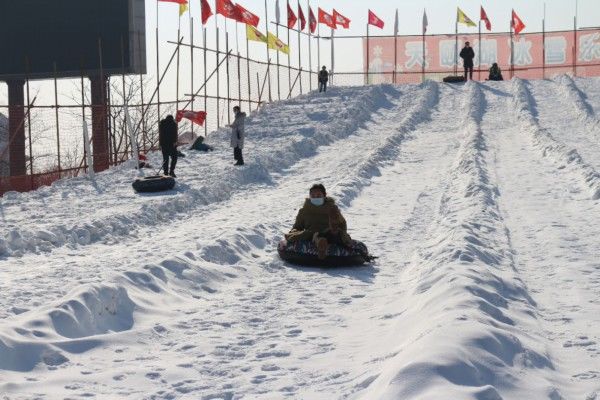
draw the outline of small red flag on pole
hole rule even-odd
[[[337,29],[337,26],[332,15],[329,14],[323,10],[319,7],[318,10],[318,22],[324,24],[333,29]]]
[[[491,23],[485,11],[481,5],[480,10],[480,20],[485,22],[486,29],[489,31],[491,31]]]
[[[288,1],[287,6],[287,27],[290,29],[292,29],[295,25],[297,21],[297,18],[290,6]]]
[[[260,20],[260,18],[256,15],[247,10],[239,4],[235,5],[238,17],[238,21],[247,24],[251,25],[257,28]]]
[[[311,8],[309,6],[309,28],[311,33],[314,33],[316,29],[317,25],[317,20]]]
[[[213,13],[209,4],[207,0],[201,0],[201,12],[202,24],[205,25],[210,17],[211,15],[212,17]]]
[[[298,4],[298,17],[300,21],[300,30],[302,31],[305,29],[306,25],[306,20],[300,4]]]
[[[368,23],[381,29],[383,29],[384,25],[384,21],[379,18],[369,9],[368,14]]]
[[[196,112],[185,110],[178,110],[176,114],[176,122],[180,122],[183,118],[185,118],[197,124],[202,126],[203,125],[206,118],[206,112],[202,111],[196,111]]]
[[[515,12],[516,11],[512,10],[512,16],[511,23],[513,27],[514,31],[514,33],[518,35],[525,27],[525,25],[518,16]]]
[[[348,29],[350,24],[351,20],[341,14],[334,9],[333,10],[333,18],[336,25],[340,25],[344,27],[346,29]]]

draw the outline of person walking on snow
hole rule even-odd
[[[304,204],[298,213],[291,231],[284,236],[288,242],[303,241],[312,241],[317,248],[319,260],[327,257],[327,251],[330,244],[336,244],[344,246],[351,246],[352,240],[347,231],[347,224],[333,198],[327,197],[325,187],[321,184],[314,184],[309,191],[309,197],[305,200]]]
[[[242,151],[244,143],[245,131],[245,123],[246,113],[242,112],[239,106],[234,106],[233,110],[235,117],[233,122],[228,126],[232,129],[231,136],[231,146],[234,150],[234,158],[236,161],[235,165],[237,166],[244,165]]]
[[[319,92],[326,92],[328,79],[329,79],[329,74],[326,68],[326,66],[323,66],[321,72],[320,70],[318,76],[319,88]]]
[[[464,80],[467,81],[468,79],[468,72],[469,74],[469,79],[473,79],[473,60],[475,56],[473,49],[470,46],[470,44],[467,40],[464,47],[460,52],[460,56],[463,60],[464,71]]]
[[[177,161],[177,151],[178,127],[172,115],[168,115],[165,119],[161,120],[159,124],[159,144],[161,148],[163,156],[163,165],[164,175],[169,175],[172,177],[176,177],[174,172]],[[169,169],[169,159],[172,161]]]

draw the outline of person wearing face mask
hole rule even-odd
[[[239,166],[244,165],[242,150],[244,145],[245,129],[245,123],[246,113],[242,112],[239,106],[234,106],[233,110],[235,117],[234,121],[228,126],[232,129],[231,136],[231,146],[234,150],[234,158],[237,162],[233,165]]]
[[[288,242],[302,241],[313,241],[317,249],[319,259],[324,259],[327,255],[327,251],[330,244],[336,244],[344,246],[351,246],[352,240],[347,231],[347,224],[333,198],[327,197],[325,187],[321,184],[314,184],[309,191],[309,197],[305,200],[304,204],[297,214],[295,222],[291,231],[284,236]]]

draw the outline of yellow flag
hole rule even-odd
[[[267,37],[259,31],[253,26],[248,24],[246,24],[246,29],[247,39],[251,41],[256,41],[260,42],[267,43]]]
[[[290,52],[289,46],[283,42],[275,35],[270,32],[268,32],[267,37],[268,48],[271,49],[279,51],[285,54],[289,54]]]
[[[183,15],[188,9],[188,4],[187,2],[185,3],[180,3],[179,6],[179,16]]]
[[[461,9],[457,7],[457,23],[460,23],[473,27],[477,26]]]

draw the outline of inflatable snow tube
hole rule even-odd
[[[158,175],[156,176],[150,176],[142,178],[137,179],[132,183],[133,189],[137,192],[145,193],[154,192],[159,192],[173,189],[175,185],[175,181],[174,177]]]
[[[359,266],[371,261],[375,258],[370,256],[366,245],[362,242],[353,240],[351,247],[346,247],[334,244],[329,246],[326,258],[320,260],[317,255],[317,249],[312,241],[304,241],[288,242],[284,239],[278,244],[278,251],[279,255],[283,260],[293,264],[307,266],[332,267]]]
[[[443,82],[448,83],[458,83],[463,82],[465,81],[464,76],[447,76],[443,78]]]

